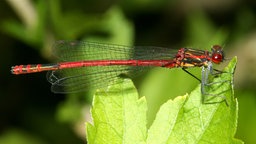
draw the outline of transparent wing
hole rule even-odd
[[[70,61],[91,60],[124,60],[128,59],[155,60],[167,60],[176,56],[177,50],[172,49],[168,48],[149,46],[127,46],[111,44],[99,43],[95,42],[77,41],[57,41],[53,47],[53,54],[63,61]]]
[[[158,47],[133,47],[118,45],[106,44],[90,42],[78,41],[57,41],[53,48],[54,55],[58,57],[62,61],[70,61],[93,60],[126,60],[130,59],[145,60],[165,60],[173,58],[178,51],[170,49]],[[66,93],[82,91],[87,90],[93,88],[98,88],[105,87],[114,83],[115,83],[119,76],[124,74],[131,78],[135,77],[143,72],[148,70],[153,67],[130,66],[96,66],[92,67],[85,67],[68,69],[64,69],[48,72],[47,77],[48,81],[52,84],[52,91],[56,93]]]
[[[116,66],[107,66],[103,68],[99,67],[89,67],[86,69],[82,68],[70,69],[66,69],[54,71],[50,71],[47,73],[47,77],[48,81],[53,84],[52,85],[51,90],[55,93],[70,93],[74,92],[85,91],[94,88],[102,88],[115,83],[120,76],[124,75],[131,78],[135,77],[142,73],[142,70],[145,71],[150,69],[150,67],[144,67],[146,68],[142,69],[139,67]]]

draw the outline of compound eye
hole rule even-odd
[[[217,54],[213,54],[212,57],[212,62],[213,62],[217,64],[221,63],[223,61],[223,57],[222,54],[216,53]]]

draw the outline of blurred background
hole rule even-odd
[[[10,67],[18,64],[45,63],[52,63],[57,60],[51,54],[52,46],[56,40],[83,40],[103,42],[127,45],[145,45],[167,47],[177,49],[181,47],[191,47],[209,50],[211,45],[218,44],[223,45],[227,59],[238,56],[238,63],[235,75],[235,94],[239,102],[239,115],[237,132],[235,136],[247,143],[256,143],[255,135],[256,131],[256,26],[256,2],[252,0],[220,0],[212,1],[196,0],[192,1],[188,0],[103,0],[78,0],[74,1],[64,0],[6,0],[0,2],[0,53],[1,59],[0,64],[1,68],[0,85],[0,143],[11,144],[32,143],[36,144],[47,143],[85,143],[85,122],[91,121],[89,112],[93,93],[65,95],[53,94],[50,90],[50,85],[46,79],[45,73],[41,73],[15,76],[10,73]],[[160,105],[171,98],[191,92],[199,83],[193,78],[179,69],[165,69],[157,68],[134,80],[135,84],[141,96],[147,96],[149,127],[152,122]],[[189,70],[200,77],[200,69]],[[227,60],[220,68],[228,64]]]

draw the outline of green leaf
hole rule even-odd
[[[178,97],[173,100],[169,100],[161,106],[153,123],[147,133],[146,124],[146,102],[144,97],[138,100],[138,95],[134,87],[130,81],[126,79],[115,85],[111,86],[105,91],[100,91],[95,94],[92,111],[93,122],[94,124],[87,123],[87,138],[89,143],[105,143],[109,142],[114,143],[164,143],[217,143],[242,143],[242,142],[234,138],[237,126],[238,104],[233,91],[233,75],[237,59],[236,57],[231,60],[229,65],[223,70],[226,71],[219,76],[220,77],[215,78],[209,92],[222,95],[220,96],[222,97],[212,96],[211,102],[216,99],[215,103],[206,104],[202,102],[202,98],[208,95],[201,96],[200,85],[189,95],[181,96]],[[223,102],[219,102],[225,98],[229,105],[228,106]]]
[[[110,87],[106,90],[99,91],[95,94],[93,102],[93,107],[91,112],[94,121],[94,125],[87,123],[86,127],[87,135],[87,139],[89,143],[110,143],[108,142],[115,143],[140,143],[145,141],[147,129],[146,128],[146,113],[147,109],[146,102],[145,98],[143,97],[138,100],[138,94],[134,86],[130,80],[126,79],[120,79],[119,83]]]
[[[215,93],[220,93],[225,96],[230,106],[226,106],[225,102],[219,102],[215,103],[207,104],[202,103],[202,97],[200,89],[200,85],[188,96],[177,97],[173,101],[171,100],[162,105],[157,115],[155,120],[149,130],[148,135],[147,143],[215,143],[219,142],[224,143],[242,143],[237,140],[234,137],[236,130],[237,124],[238,106],[236,98],[234,98],[233,87],[233,75],[237,59],[235,57],[230,63],[224,70],[227,73],[223,73],[219,78],[214,79],[214,82],[218,82],[221,80],[231,80],[224,82],[213,91]],[[218,99],[222,97],[214,97]]]

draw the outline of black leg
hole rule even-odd
[[[188,71],[184,68],[182,68],[182,70],[189,74],[191,76],[198,80],[200,82],[202,81],[197,77]]]

